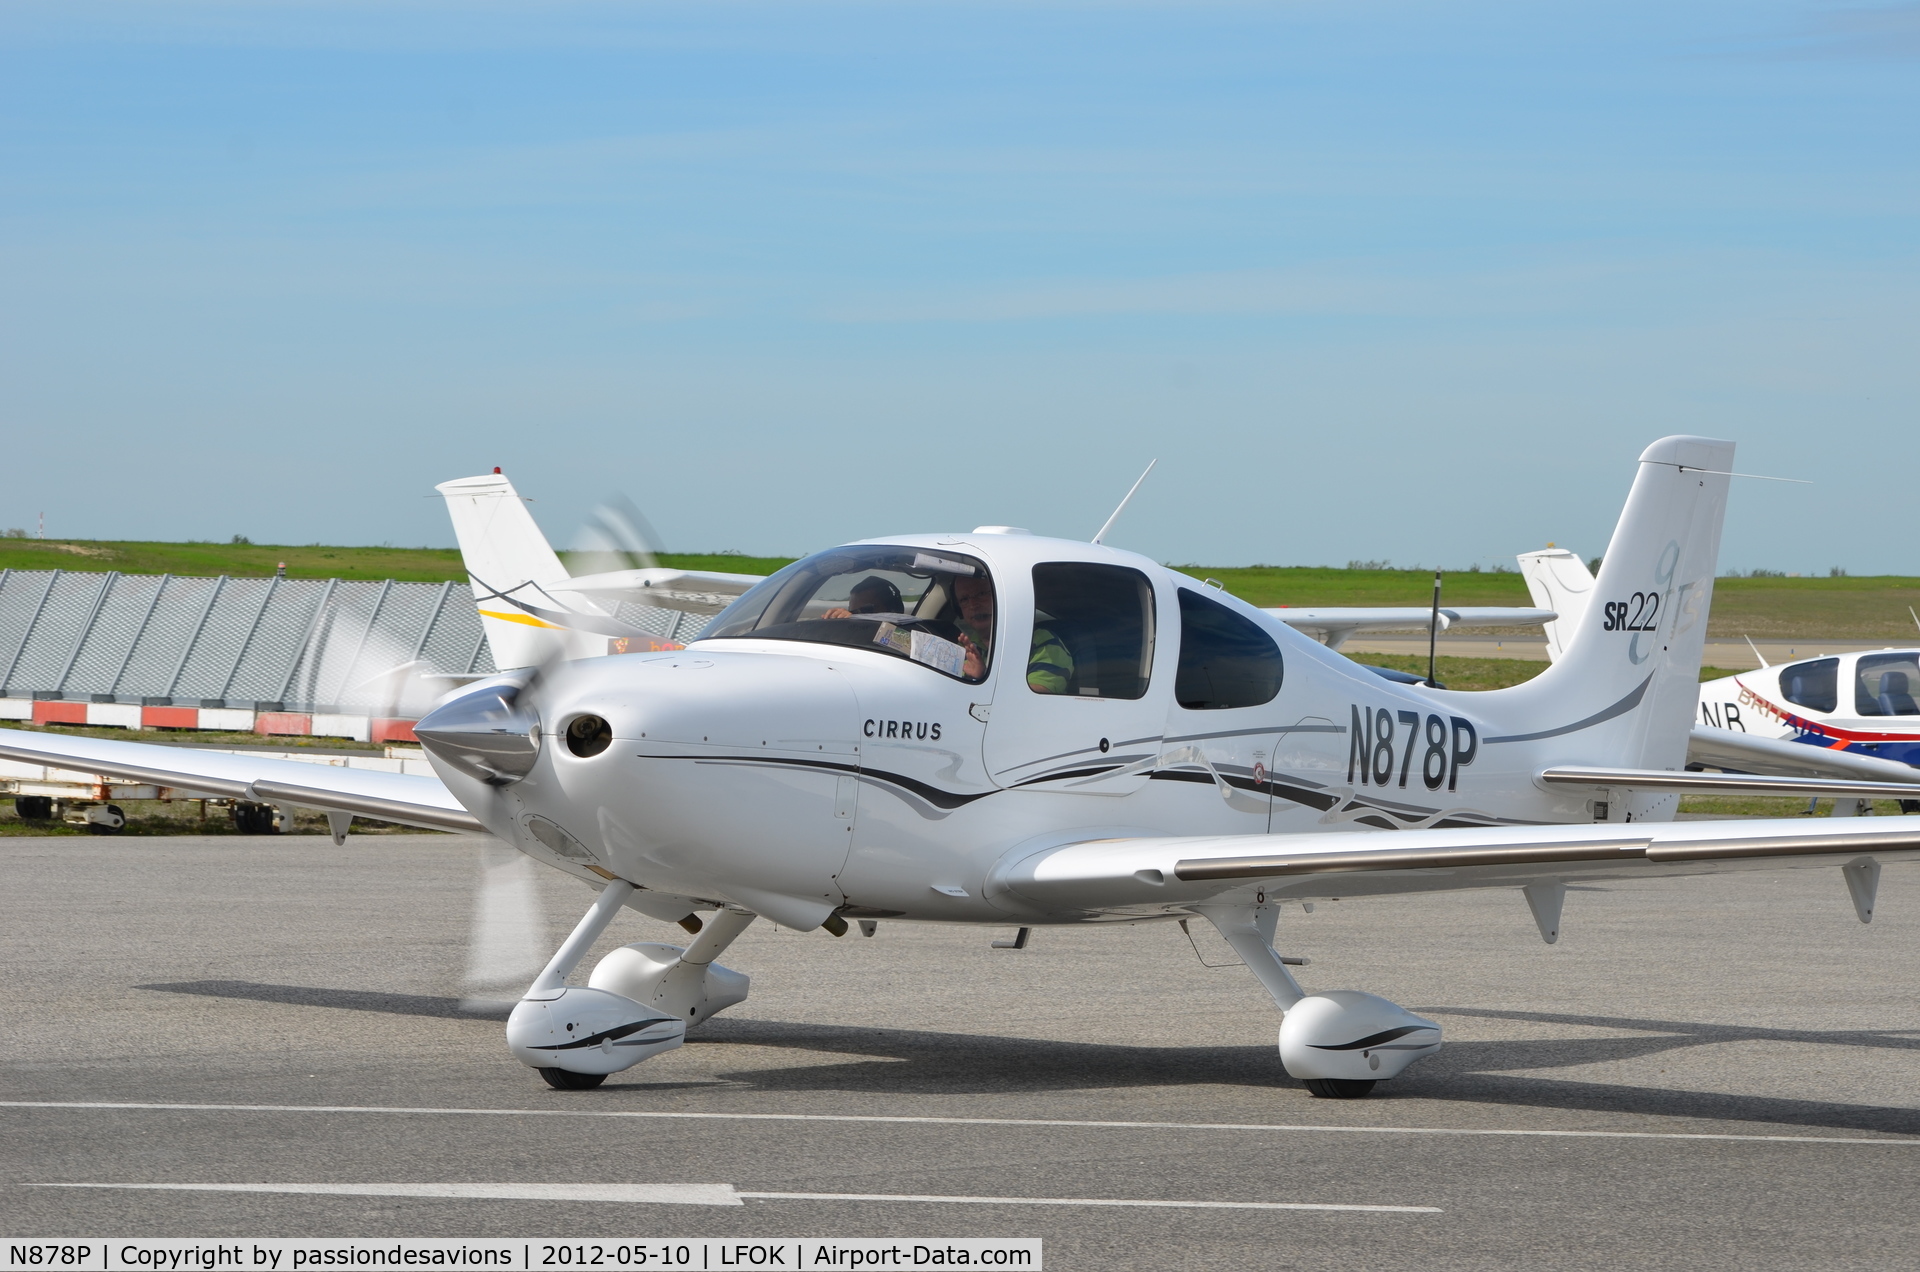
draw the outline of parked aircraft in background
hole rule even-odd
[[[1887,798],[1910,784],[1683,772],[1734,446],[1675,436],[1645,450],[1594,591],[1602,597],[1657,596],[1631,628],[1588,612],[1547,672],[1514,688],[1466,694],[1383,680],[1266,612],[1136,554],[999,527],[886,537],[823,550],[747,588],[684,650],[572,658],[554,600],[653,590],[687,597],[726,580],[694,574],[610,581],[552,578],[533,589],[486,579],[487,602],[521,598],[506,622],[553,642],[542,662],[451,693],[415,727],[440,780],[78,737],[0,731],[0,752],[225,794],[491,835],[601,891],[507,1021],[508,1050],[558,1088],[588,1087],[682,1041],[687,1028],[746,998],[749,978],[714,961],[758,916],[800,931],[910,921],[1005,927],[1204,919],[1216,928],[1281,1010],[1280,1063],[1318,1096],[1358,1097],[1440,1046],[1440,1025],[1368,992],[1303,990],[1273,943],[1283,902],[1484,888],[1520,890],[1543,939],[1556,941],[1569,886],[1743,869],[1836,867],[1861,922],[1872,918],[1881,861],[1920,859],[1920,821],[1898,818],[1672,821],[1680,793],[1713,790]],[[687,946],[642,941],[610,952],[579,987],[566,981],[623,907],[679,924],[695,937]]]
[[[1892,766],[1920,766],[1920,649],[1891,647],[1801,660],[1782,666],[1768,666],[1702,683],[1690,761],[1706,766],[1755,773],[1903,780]],[[1561,617],[1547,626],[1549,658],[1560,657],[1559,631],[1578,630],[1596,593],[1592,575],[1576,555],[1562,548],[1520,554],[1520,567],[1535,603],[1552,607]],[[1658,597],[1635,593],[1602,602],[1601,628],[1631,632],[1642,621],[1657,621]]]

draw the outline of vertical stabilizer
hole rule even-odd
[[[1527,744],[1543,762],[1667,770],[1682,769],[1699,697],[1698,681],[1734,449],[1733,442],[1678,435],[1655,442],[1641,455],[1637,475],[1582,613],[1571,627],[1562,619],[1562,651],[1556,663],[1531,682],[1489,695],[1504,727],[1484,745]],[[1650,805],[1633,811],[1636,817],[1662,815]]]
[[[555,651],[556,641],[564,641],[566,630],[531,614],[513,601],[547,604],[542,591],[570,577],[507,478],[497,473],[444,482],[435,488],[444,497],[470,579],[476,603],[497,666],[502,669],[535,665]]]
[[[1565,549],[1549,548],[1517,555],[1519,568],[1535,607],[1553,610],[1559,618],[1543,625],[1549,661],[1559,661],[1581,624],[1594,587],[1594,577],[1577,555]]]

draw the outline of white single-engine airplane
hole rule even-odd
[[[1871,918],[1881,862],[1920,855],[1920,823],[1898,818],[1673,823],[1680,792],[1725,789],[1887,795],[1883,783],[1683,772],[1733,445],[1679,436],[1647,448],[1595,588],[1603,597],[1658,596],[1633,631],[1601,625],[1594,607],[1554,667],[1509,690],[1466,694],[1387,682],[1260,610],[1128,551],[998,529],[882,538],[821,551],[746,589],[684,650],[558,660],[472,684],[445,698],[415,729],[444,782],[64,736],[0,732],[0,751],[261,799],[499,836],[534,858],[601,888],[597,899],[510,1015],[508,1048],[558,1088],[588,1087],[682,1041],[686,1028],[745,998],[749,981],[714,960],[758,916],[801,930],[896,919],[1005,927],[1204,918],[1218,929],[1281,1009],[1280,1062],[1317,1096],[1358,1097],[1440,1046],[1439,1025],[1367,992],[1304,992],[1273,944],[1282,901],[1470,888],[1520,888],[1544,939],[1555,941],[1568,884],[1750,868],[1837,865],[1862,922]],[[601,960],[582,987],[567,979],[622,906],[683,925],[693,942],[628,944]]]

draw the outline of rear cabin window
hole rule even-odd
[[[1275,698],[1281,686],[1283,674],[1282,655],[1273,637],[1250,619],[1194,591],[1183,588],[1178,591],[1182,628],[1175,697],[1182,709],[1209,710],[1263,705]]]
[[[1855,692],[1857,714],[1864,716],[1920,716],[1920,706],[1915,696],[1920,690],[1920,654],[1909,652],[1900,654],[1866,655],[1859,658]]]
[[[1040,564],[1033,568],[1035,621],[1027,654],[1026,677],[1030,690],[1040,694],[1125,699],[1141,699],[1147,690],[1154,650],[1154,606],[1152,586],[1144,573],[1126,567],[1078,562]]]
[[[1821,713],[1830,713],[1836,710],[1838,698],[1838,658],[1828,658],[1793,665],[1783,669],[1780,676],[1781,694],[1787,702]]]

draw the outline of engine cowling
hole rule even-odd
[[[1287,1010],[1278,1037],[1280,1059],[1289,1076],[1303,1080],[1373,1081],[1395,1077],[1414,1062],[1436,1051],[1441,1044],[1441,1026],[1383,998],[1359,991],[1329,991],[1304,997]]]

